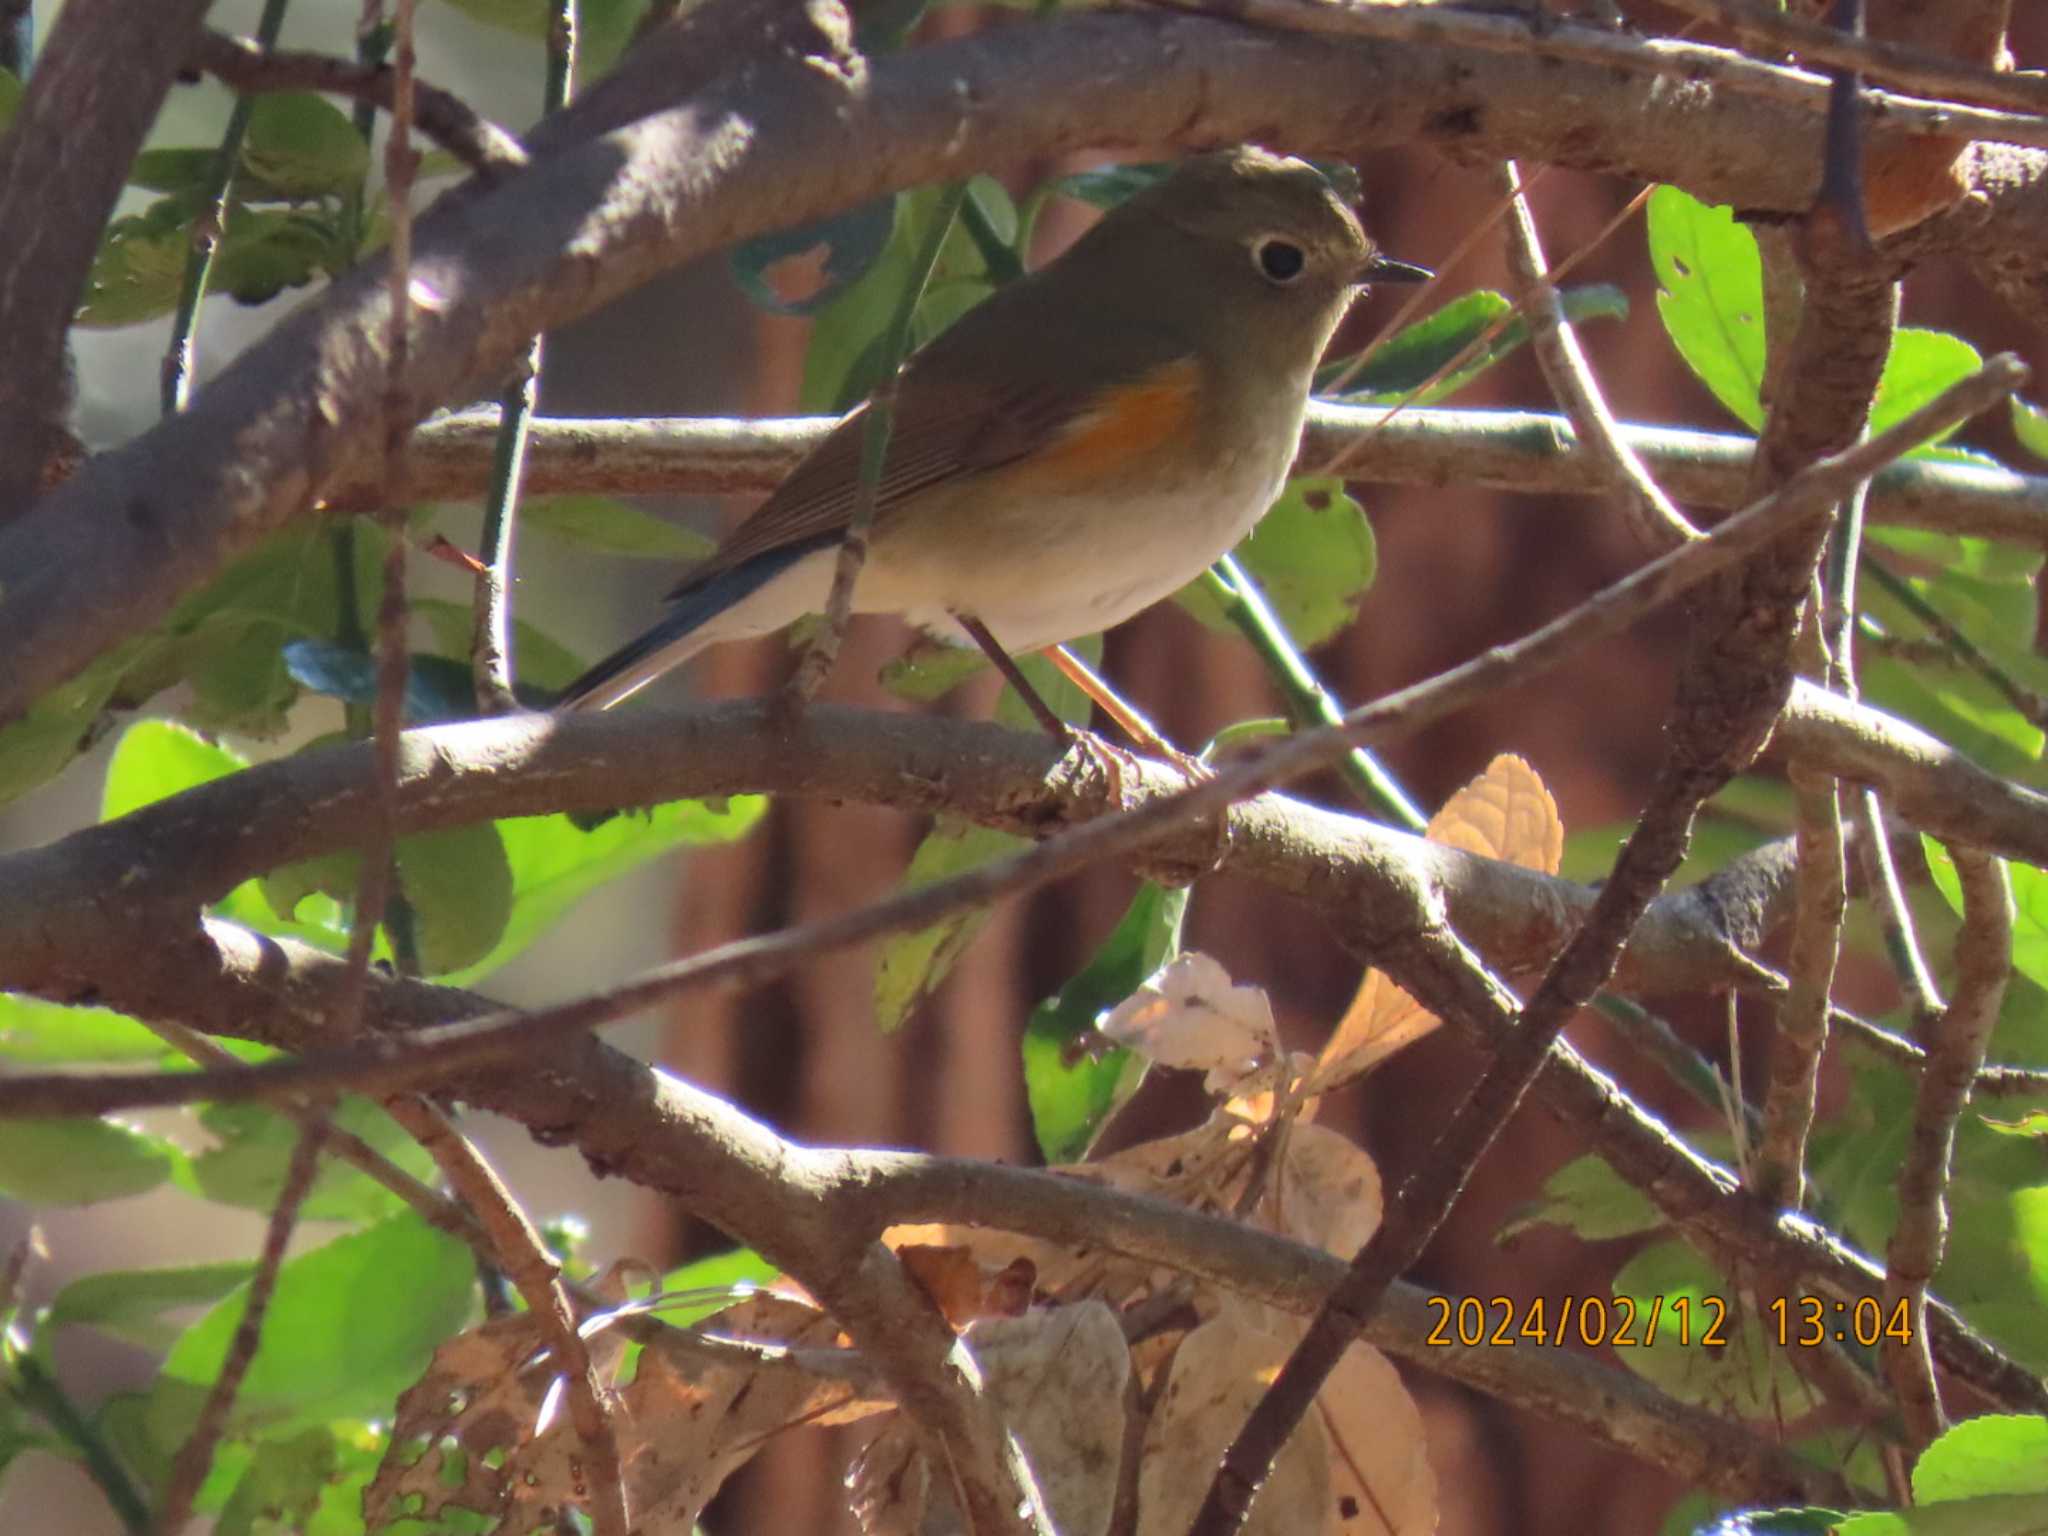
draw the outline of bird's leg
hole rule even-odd
[[[1140,750],[1180,767],[1192,777],[1208,777],[1210,771],[1205,765],[1174,747],[1145,716],[1124,700],[1080,657],[1063,645],[1056,645],[1043,652],[1055,667],[1101,709]]]
[[[979,647],[998,672],[1010,685],[1042,728],[1063,746],[1072,744],[1076,733],[1044,700],[1005,649],[979,620],[971,615],[956,612],[951,616]]]

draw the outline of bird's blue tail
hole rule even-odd
[[[639,636],[588,669],[559,695],[553,708],[562,712],[609,708],[687,657],[686,641],[705,624],[748,597],[812,552],[836,541],[828,537],[767,550],[698,584],[685,583],[660,621]]]

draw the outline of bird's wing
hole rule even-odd
[[[1120,328],[1121,355],[1113,361],[1101,355],[1102,327],[1080,325],[1068,314],[1054,314],[1049,322],[1075,338],[1072,358],[1033,364],[1015,356],[1012,325],[990,323],[1014,290],[1004,290],[967,315],[910,361],[900,381],[895,416],[876,493],[877,521],[918,492],[965,474],[984,472],[1050,453],[1085,475],[1105,447],[1127,448],[1128,421],[1105,422],[1105,398],[1139,387],[1152,404],[1141,435],[1162,436],[1183,429],[1193,401],[1196,367],[1169,339]],[[848,417],[794,469],[773,494],[676,588],[677,597],[763,554],[796,546],[820,547],[836,541],[852,523],[869,408],[863,406]],[[1077,393],[1069,382],[1076,373],[1094,381],[1091,389]]]

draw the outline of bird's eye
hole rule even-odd
[[[1252,251],[1254,262],[1261,274],[1274,283],[1283,285],[1291,283],[1301,275],[1306,266],[1306,255],[1300,246],[1283,238],[1267,237],[1257,242]]]

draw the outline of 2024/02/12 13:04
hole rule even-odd
[[[1567,1296],[1552,1304],[1540,1297],[1530,1299],[1429,1296],[1426,1303],[1438,1316],[1423,1343],[1434,1346],[1561,1346],[1572,1339],[1588,1347],[1654,1346],[1661,1338],[1682,1346],[1718,1347],[1728,1343],[1730,1302],[1714,1293],[1638,1299],[1630,1296]],[[1888,1338],[1911,1342],[1911,1311],[1903,1298],[1889,1307],[1872,1296],[1848,1301],[1807,1295],[1770,1300],[1764,1311],[1780,1347],[1814,1347],[1824,1342],[1855,1342],[1869,1349]]]

